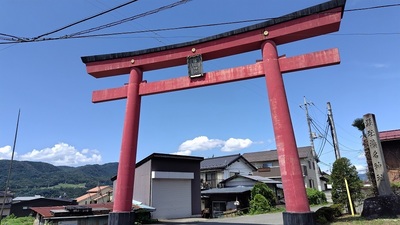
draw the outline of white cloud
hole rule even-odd
[[[187,140],[180,145],[177,152],[171,154],[184,155],[190,155],[194,151],[199,151],[217,149],[217,148],[225,152],[230,152],[240,150],[248,147],[254,142],[249,139],[242,139],[230,138],[226,141],[218,139],[210,139],[206,136],[200,136],[191,140]]]
[[[0,159],[6,159],[11,160],[12,154],[12,150],[11,146],[7,145],[8,146],[0,147]],[[14,153],[14,156],[16,156],[16,153]]]
[[[220,147],[222,147],[224,143],[224,141],[217,139],[209,139],[208,137],[204,136],[200,136],[190,140],[188,140],[184,142],[180,145],[178,150],[181,151],[189,151],[208,150]]]
[[[230,138],[224,143],[226,144],[222,147],[221,151],[228,152],[230,152],[243,149],[249,147],[253,142],[249,139],[240,139]]]
[[[371,67],[378,68],[388,68],[390,65],[386,63],[375,63],[371,65],[373,66]]]
[[[84,149],[80,151],[73,146],[71,146],[65,143],[56,144],[52,147],[39,150],[34,149],[32,151],[19,156],[18,160],[36,161],[40,161],[49,163],[58,166],[62,165],[71,166],[79,166],[89,164],[96,164],[101,163],[102,159],[100,152],[96,150]]]
[[[180,151],[172,153],[171,154],[179,155],[183,155],[187,156],[191,155],[192,151],[188,150],[182,150],[184,151]]]
[[[357,171],[360,173],[365,173],[366,171],[366,166],[364,165],[353,165],[355,166]]]
[[[365,154],[363,151],[362,153],[361,153],[356,157],[361,160],[365,160],[366,159]]]

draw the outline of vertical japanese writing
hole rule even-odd
[[[367,114],[363,117],[365,128],[365,134],[370,151],[373,167],[378,188],[379,195],[391,194],[391,190],[388,177],[385,161],[382,150],[382,148],[379,137],[379,133],[376,124],[375,118],[373,114]]]

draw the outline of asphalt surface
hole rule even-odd
[[[257,225],[283,225],[282,211],[278,213],[272,213],[256,215],[249,215],[233,217],[223,218],[208,219],[200,218],[190,218],[170,220],[161,220],[154,225],[170,225],[174,224],[181,225],[234,225],[238,224]],[[314,206],[316,207],[311,207],[311,211],[315,211],[322,206]]]

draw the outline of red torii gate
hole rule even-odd
[[[132,204],[140,110],[141,96],[205,86],[265,76],[281,173],[287,211],[283,213],[284,225],[315,224],[306,195],[292,124],[282,77],[282,73],[286,73],[336,64],[340,63],[338,49],[331,49],[287,58],[278,56],[276,45],[292,42],[337,31],[339,28],[346,0],[334,0],[305,9],[262,23],[191,42],[166,46],[138,51],[82,57],[82,61],[86,64],[87,72],[96,78],[101,78],[130,73],[129,83],[121,87],[94,91],[92,99],[94,103],[127,98],[126,109],[118,172],[116,192],[114,196],[114,208],[109,217],[109,224],[126,224],[134,218],[130,215]],[[204,73],[202,77],[192,78],[187,76],[166,80],[156,81],[148,83],[142,80],[142,72],[187,64],[187,58],[196,55],[201,55],[204,61],[251,51],[261,49],[263,58],[261,62],[250,65]]]

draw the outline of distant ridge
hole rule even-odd
[[[40,195],[51,198],[66,194],[70,198],[75,198],[85,193],[89,189],[97,186],[98,185],[112,185],[111,178],[117,174],[118,164],[117,162],[112,163],[88,165],[76,167],[62,166],[55,166],[49,163],[28,161],[18,161],[14,160],[10,183],[10,191],[14,193],[17,196],[29,196]],[[11,160],[0,160],[0,171],[7,171]],[[0,175],[0,190],[4,191],[7,174],[3,172]]]

